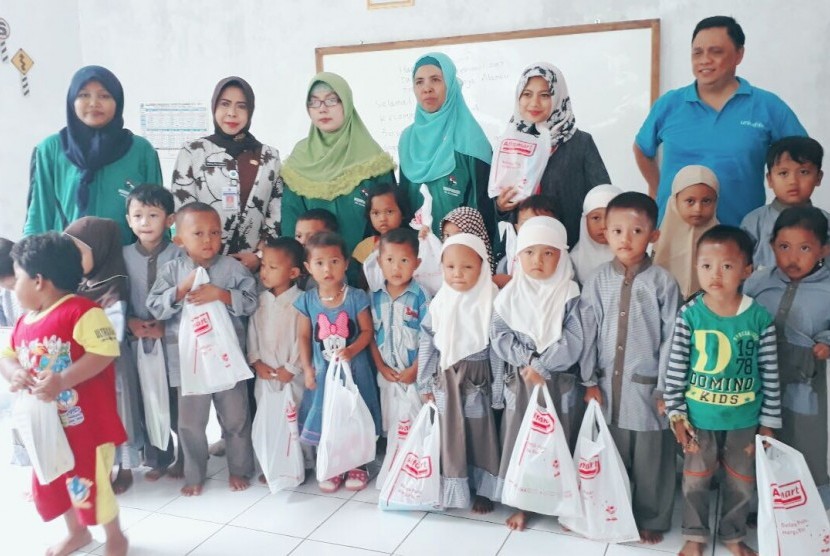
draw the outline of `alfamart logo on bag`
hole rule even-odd
[[[213,330],[209,314],[206,312],[195,316],[191,319],[192,327],[193,331],[196,336],[200,336],[205,334]]]
[[[431,456],[426,456],[421,458],[416,454],[410,451],[405,457],[402,470],[413,478],[420,479],[430,477],[432,474]]]
[[[554,432],[555,428],[555,421],[553,417],[550,413],[544,412],[538,410],[534,413],[531,425],[531,429],[546,435]]]
[[[397,438],[400,440],[405,440],[407,437],[411,427],[411,419],[406,419],[398,421],[397,434]]]
[[[807,500],[807,495],[800,480],[797,480],[783,485],[771,484],[774,509],[792,509],[806,504]]]
[[[292,401],[288,401],[286,409],[286,418],[288,422],[297,422],[297,409],[295,403]]]
[[[536,149],[536,144],[515,139],[507,139],[502,142],[500,149],[500,153],[511,154],[517,154],[528,157],[533,155]]]
[[[590,480],[596,477],[600,473],[601,469],[599,458],[598,455],[588,459],[581,458],[578,466],[578,470],[580,478],[586,480]]]

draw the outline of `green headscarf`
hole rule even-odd
[[[344,124],[335,132],[323,132],[312,124],[307,138],[297,143],[289,157],[283,163],[280,174],[289,188],[299,195],[315,199],[332,200],[339,196],[351,193],[360,182],[392,171],[395,167],[394,161],[371,136],[354,107],[351,89],[343,78],[333,73],[320,72],[309,83],[307,98],[315,85],[322,82],[330,86],[340,99],[344,110]]]
[[[467,106],[461,92],[462,82],[456,76],[456,68],[450,58],[443,53],[433,52],[419,58],[413,69],[413,77],[418,68],[424,65],[438,65],[443,74],[446,88],[446,98],[442,106],[434,113],[428,113],[419,104],[416,109],[414,123],[404,130],[399,141],[399,156],[402,173],[413,183],[429,182],[448,175],[455,169],[455,151],[491,164],[492,158],[492,150],[489,141]]]

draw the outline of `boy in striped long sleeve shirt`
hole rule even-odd
[[[773,319],[763,307],[740,292],[741,283],[750,276],[753,242],[743,230],[729,226],[716,226],[705,233],[698,242],[697,271],[703,292],[681,308],[676,321],[665,382],[664,399],[674,433],[685,454],[683,484],[684,505],[683,518],[683,535],[686,542],[681,555],[701,555],[709,533],[709,487],[711,479],[719,464],[724,465],[723,504],[718,535],[733,555],[755,554],[742,542],[746,532],[746,521],[755,484],[754,449],[754,434],[772,435],[772,429],[781,428],[781,413],[775,330]]]

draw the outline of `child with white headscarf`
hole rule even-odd
[[[496,297],[490,329],[492,351],[506,362],[504,397],[505,409],[501,425],[502,450],[499,485],[501,491],[520,427],[534,386],[543,385],[550,390],[566,435],[569,428],[567,420],[573,420],[573,409],[555,394],[560,390],[559,377],[572,370],[580,355],[583,341],[582,328],[577,307],[579,292],[567,251],[567,235],[564,226],[552,217],[540,216],[527,220],[518,233],[517,242],[518,263],[515,267],[513,278]],[[506,522],[511,529],[524,530],[528,514],[519,509]],[[573,393],[577,392],[575,374],[570,372],[570,381]]]
[[[613,259],[614,255],[608,245],[604,234],[605,228],[605,210],[609,202],[623,191],[619,188],[610,184],[596,185],[589,191],[583,202],[583,210],[580,225],[579,241],[574,247],[570,257],[579,283],[584,283],[588,276],[600,265]]]
[[[487,248],[481,238],[469,233],[463,232],[447,238],[442,249],[443,284],[430,305],[427,315],[422,322],[419,348],[417,387],[420,394],[428,398],[434,397],[440,415],[442,494],[444,507],[468,508],[472,502],[474,513],[486,513],[492,510],[498,487],[499,453],[496,425],[492,409],[503,407],[503,363],[493,356],[490,346],[489,327],[497,288],[492,282]]]

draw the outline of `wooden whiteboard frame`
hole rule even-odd
[[[319,47],[315,49],[316,68],[318,72],[324,71],[324,56],[330,55],[430,47],[439,46],[546,37],[550,36],[580,34],[650,28],[652,32],[651,39],[651,76],[650,83],[651,105],[659,98],[660,58],[660,19],[645,19],[620,22],[589,24],[505,32],[489,33],[448,37],[341,46]]]

